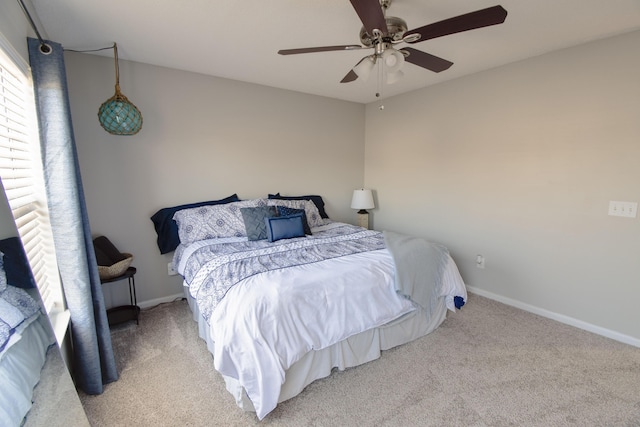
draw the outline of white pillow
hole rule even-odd
[[[218,205],[209,205],[177,211],[173,217],[178,226],[178,235],[182,244],[187,244],[202,240],[214,238],[235,237],[246,237],[246,230],[243,217],[240,208],[249,207],[266,206],[266,199],[255,199]]]
[[[291,200],[271,199],[267,200],[268,205],[273,206],[284,206],[289,208],[298,209],[304,209],[309,227],[312,228],[318,227],[324,225],[324,219],[320,215],[316,205],[310,200]]]

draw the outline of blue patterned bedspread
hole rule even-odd
[[[173,265],[179,265],[181,256],[188,256],[183,269],[179,270],[188,285],[191,296],[195,298],[204,318],[208,321],[214,309],[233,286],[248,277],[271,270],[280,269],[318,262],[329,259],[363,252],[384,249],[385,243],[382,233],[346,224],[340,224],[315,233],[311,236],[277,241],[270,243],[265,240],[232,242],[203,245],[188,255],[185,251],[178,252]]]
[[[40,306],[27,292],[22,289],[7,285],[5,289],[0,292],[0,352],[3,352],[11,343],[15,341],[22,326],[26,326],[25,323],[40,311]]]

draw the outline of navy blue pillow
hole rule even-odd
[[[0,252],[4,253],[3,261],[3,265],[6,275],[7,283],[13,286],[26,289],[29,288],[35,288],[36,284],[21,241],[18,236],[0,240]]]
[[[282,206],[277,206],[277,210],[278,216],[288,216],[296,214],[302,214],[303,228],[306,235],[312,235],[306,216],[306,212],[304,209],[300,209],[290,208]]]
[[[268,194],[268,199],[289,200],[311,200],[316,206],[318,210],[321,217],[327,219],[329,218],[324,208],[325,204],[321,196],[317,195],[295,196],[281,196],[279,192],[275,194]]]
[[[180,243],[177,225],[173,219],[174,214],[180,210],[193,208],[202,206],[223,204],[240,201],[236,193],[226,198],[218,200],[194,203],[164,208],[158,211],[150,218],[153,222],[157,235],[157,243],[161,254],[165,254],[174,251]]]
[[[295,215],[265,218],[265,223],[267,231],[267,238],[270,243],[281,239],[288,239],[296,237],[304,237],[305,235],[302,222],[303,214],[293,214]]]

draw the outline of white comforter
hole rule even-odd
[[[253,404],[258,418],[262,419],[276,407],[287,369],[309,351],[325,348],[360,332],[383,325],[415,309],[414,303],[396,293],[394,283],[394,265],[392,257],[386,249],[354,254],[303,265],[268,271],[248,277],[231,288],[212,312],[209,321],[211,338],[215,342],[214,359],[215,368],[224,375],[237,379],[246,391]],[[441,288],[441,294],[451,301],[455,295],[466,297],[464,286],[458,275],[452,283]],[[190,251],[185,251],[176,267],[181,275]],[[191,286],[201,286],[192,282]]]

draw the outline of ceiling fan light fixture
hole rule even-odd
[[[387,73],[386,80],[387,84],[393,84],[397,82],[402,79],[404,75],[403,71],[400,70],[392,73]]]
[[[389,48],[384,50],[382,54],[382,58],[386,67],[387,73],[395,73],[401,69],[405,59],[403,54],[397,50],[392,48]]]
[[[372,56],[368,56],[358,63],[352,70],[357,74],[359,78],[363,79],[365,81],[367,80],[371,72],[375,66],[375,60]]]

